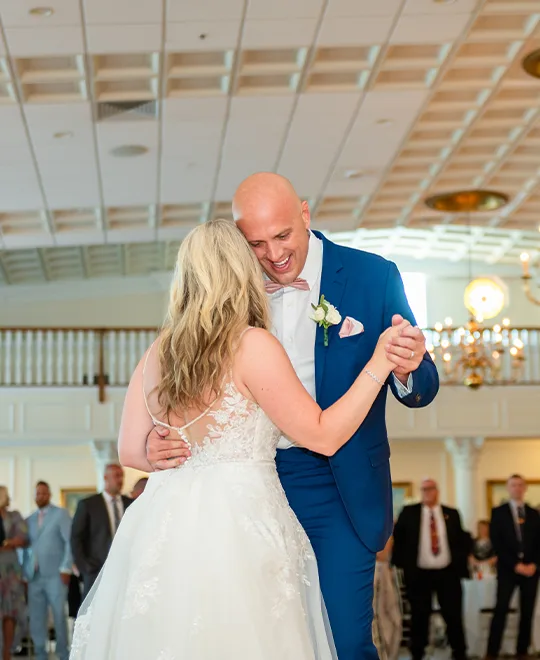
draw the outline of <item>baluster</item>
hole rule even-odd
[[[45,351],[46,365],[46,385],[53,385],[53,360],[54,356],[53,343],[54,338],[53,336],[53,332],[49,330],[46,334],[46,347]]]
[[[118,361],[119,367],[118,381],[120,385],[125,385],[127,382],[127,358],[126,339],[126,335],[125,331],[119,331],[118,336],[118,343],[119,357]]]
[[[43,333],[41,329],[36,332],[35,353],[36,384],[37,385],[43,385],[44,381],[43,376],[43,364],[44,354],[43,337]]]
[[[528,359],[530,362],[530,379],[532,383],[540,384],[540,332],[537,330],[530,330],[528,333]]]
[[[15,371],[14,380],[16,385],[22,385],[23,363],[23,331],[17,330],[15,334]]]
[[[117,385],[117,355],[116,336],[116,332],[111,330],[108,334],[108,342],[107,340],[108,348],[108,358],[106,361],[106,369],[108,373],[109,377],[109,385]]]
[[[60,329],[57,333],[56,368],[56,381],[58,385],[64,385],[64,333]]]
[[[129,348],[128,362],[129,368],[129,373],[131,374],[133,373],[138,362],[137,349],[137,336],[136,331],[133,330],[129,332],[129,340],[128,344]]]
[[[5,335],[5,351],[4,374],[4,385],[12,385],[12,352],[13,334],[11,330],[6,330]]]
[[[77,333],[76,360],[77,361],[76,370],[76,381],[78,385],[84,385],[85,369],[85,335],[84,331],[80,330]]]
[[[94,384],[94,379],[97,372],[95,361],[95,335],[94,331],[88,331],[86,336],[87,342],[87,369],[88,385],[93,386]]]
[[[34,331],[27,331],[25,334],[26,353],[25,358],[25,384],[30,385],[34,384],[33,379],[33,368],[34,362],[33,357],[34,335]]]
[[[144,354],[149,345],[148,343],[147,345],[147,334],[145,331],[141,331],[138,335],[138,359],[140,360],[141,358]]]
[[[74,342],[75,338],[74,331],[70,330],[67,334],[67,344],[66,349],[67,353],[66,368],[66,385],[73,385],[75,381],[75,374],[74,351]]]

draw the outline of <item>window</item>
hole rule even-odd
[[[426,283],[426,276],[424,273],[412,272],[401,272],[404,285],[405,291],[409,304],[416,319],[417,325],[421,328],[427,328],[427,306]]]

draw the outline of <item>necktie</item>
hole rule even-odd
[[[295,281],[289,284],[285,285],[269,280],[265,281],[265,289],[267,293],[271,295],[285,288],[290,287],[300,290],[305,291],[309,291],[310,289],[308,282],[305,280],[298,277]]]
[[[113,504],[114,526],[114,532],[116,533],[120,523],[121,517],[118,498],[116,497],[114,498],[113,499]]]
[[[430,511],[430,524],[431,544],[431,548],[433,556],[438,556],[440,549],[439,537],[436,522],[433,511]]]
[[[525,520],[525,508],[522,506],[518,506],[517,511],[517,522],[516,529],[520,550],[519,555],[521,559],[523,556],[523,527]]]
[[[39,529],[42,527],[45,514],[45,512],[43,509],[39,509],[38,516],[38,527]]]

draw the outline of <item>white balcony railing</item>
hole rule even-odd
[[[156,329],[146,328],[123,329],[90,328],[86,329],[68,328],[0,328],[0,386],[71,386],[76,387],[99,386],[100,401],[104,401],[106,386],[126,386],[137,363],[156,336]],[[509,329],[505,341],[507,349],[517,337],[523,344],[523,368],[517,373],[509,350],[502,351],[498,378],[489,384],[496,385],[510,384],[540,385],[540,328]],[[428,344],[438,347],[445,338],[452,342],[459,342],[459,337],[447,336],[428,328],[425,332]],[[443,362],[436,358],[442,384],[460,384],[446,374]],[[489,343],[489,330],[484,340]]]

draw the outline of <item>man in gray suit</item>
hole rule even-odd
[[[71,529],[71,519],[66,509],[50,504],[51,492],[47,482],[39,481],[36,487],[35,499],[38,509],[28,517],[27,521],[30,546],[25,551],[23,567],[28,584],[28,595],[30,630],[37,660],[47,660],[48,656],[46,649],[48,634],[48,611],[50,606],[52,611],[56,635],[56,650],[59,660],[68,660],[69,654],[68,645],[66,604],[68,587],[73,563],[70,543]]]

